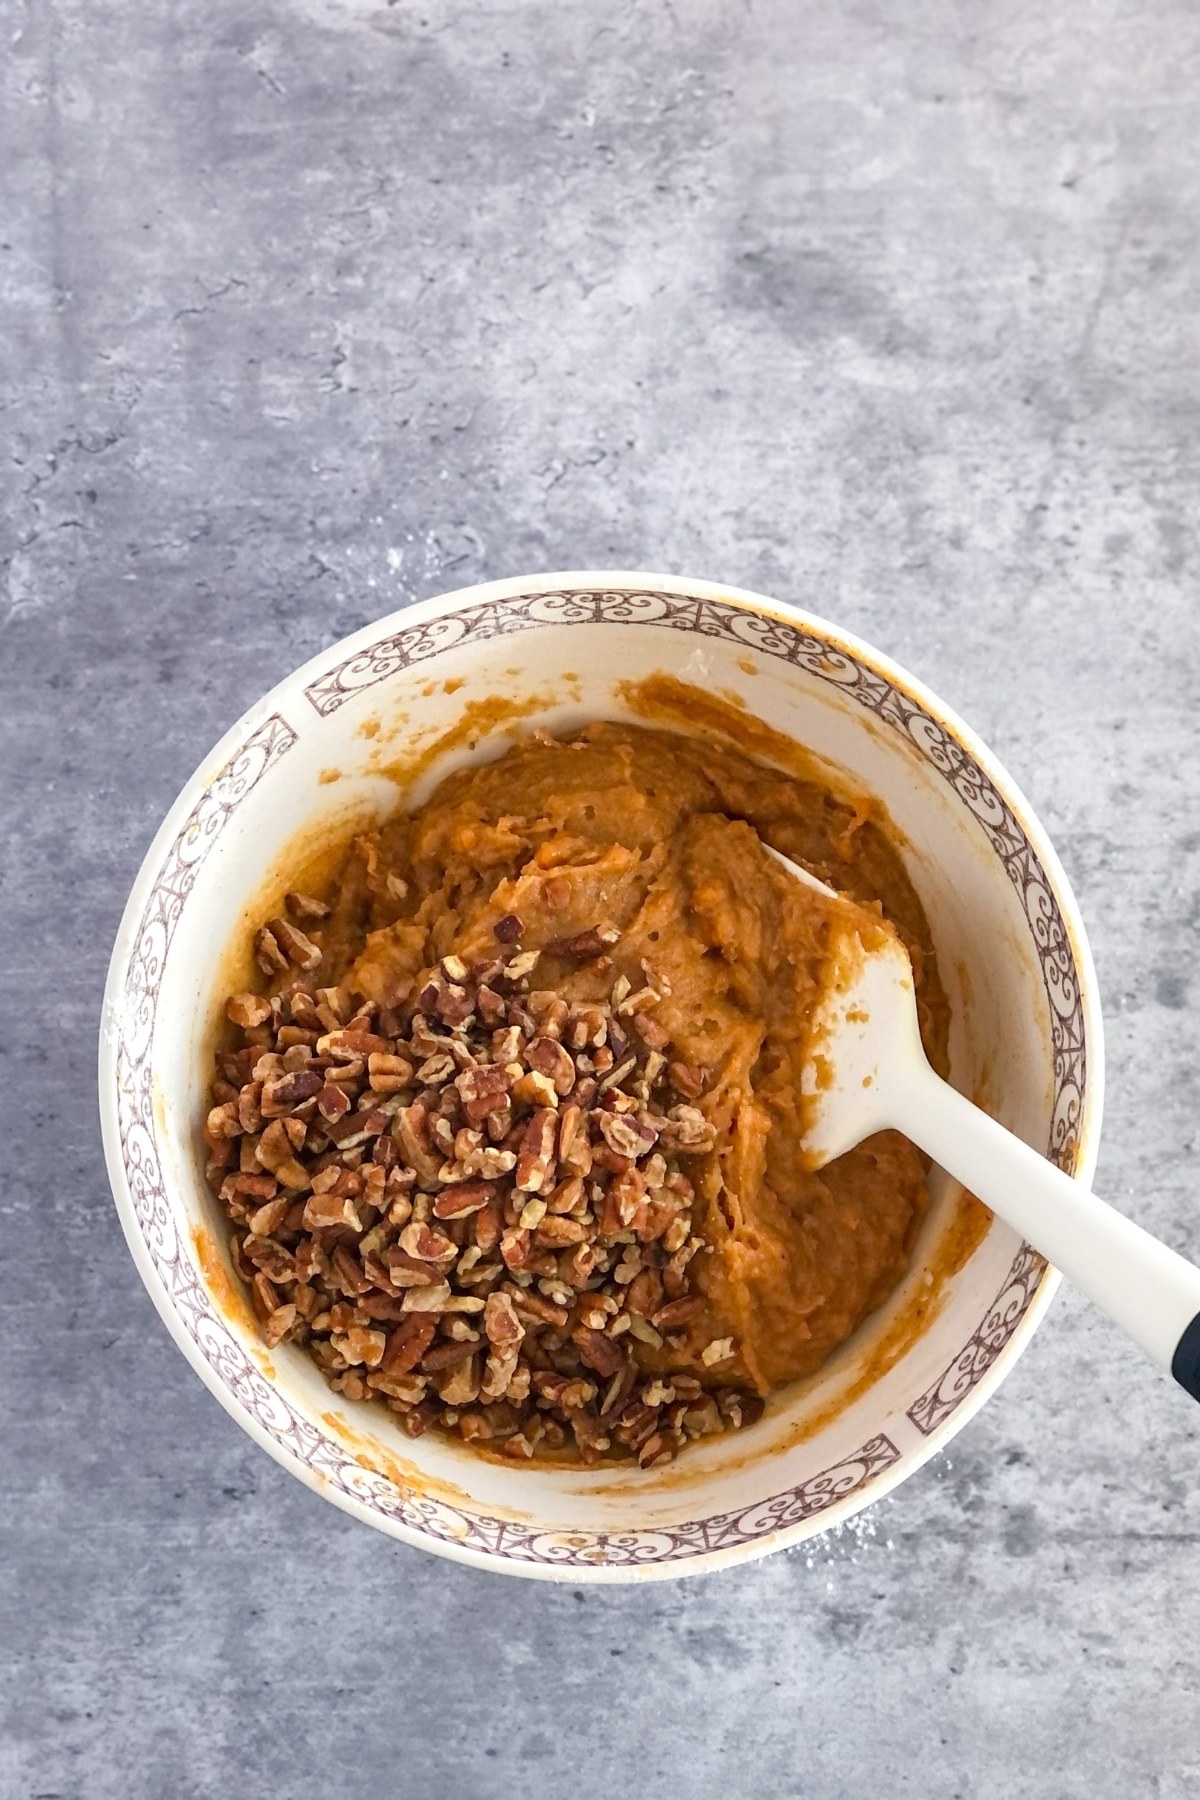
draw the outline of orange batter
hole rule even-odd
[[[680,1056],[710,1073],[700,1107],[718,1128],[715,1149],[694,1159],[698,1225],[710,1249],[695,1262],[694,1281],[711,1303],[712,1329],[729,1331],[740,1347],[740,1377],[762,1392],[816,1369],[898,1282],[927,1199],[924,1158],[898,1132],[881,1133],[817,1174],[801,1171],[799,1093],[809,1020],[819,987],[833,907],[782,871],[763,849],[760,837],[897,926],[913,957],[927,1050],[944,1067],[948,1013],[923,912],[875,807],[838,798],[820,783],[760,766],[732,749],[662,731],[597,723],[565,743],[535,736],[495,762],[448,777],[425,806],[356,841],[330,899],[335,909],[323,936],[329,976],[386,1005],[402,1004],[419,974],[444,953],[484,958],[494,950],[493,923],[510,912],[525,921],[523,948],[538,948],[609,919],[623,931],[612,961],[638,986],[647,962],[663,998],[656,1012]],[[546,956],[537,981],[571,999],[598,999],[610,990],[615,972]]]

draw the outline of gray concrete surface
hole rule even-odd
[[[1092,929],[1107,1011],[1112,1076],[1102,1186],[1149,1225],[1200,1256],[1195,1155],[1200,837],[1196,766],[1200,15],[1188,0],[1103,0],[1071,7],[793,0],[209,0],[6,0],[0,58],[0,813],[2,1536],[0,1794],[46,1800],[278,1796],[754,1797],[1186,1796],[1200,1793],[1200,1416],[1081,1303],[1065,1297],[1003,1392],[954,1447],[852,1533],[723,1577],[644,1590],[571,1591],[476,1575],[390,1544],[313,1497],[250,1445],[189,1372],[154,1315],[123,1248],[102,1169],[93,1093],[98,1002],[112,935],[139,857],[182,780],[247,702],[317,647],[402,602],[489,575],[591,563],[686,570],[806,600],[900,656],[978,724],[1054,832]]]

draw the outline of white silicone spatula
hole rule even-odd
[[[805,1070],[806,1128],[803,1144],[807,1166],[817,1170],[879,1129],[897,1128],[1026,1238],[1195,1398],[1200,1400],[1200,1270],[1046,1160],[942,1080],[928,1063],[921,1043],[911,962],[899,938],[883,935],[867,949],[848,927],[814,1022],[814,1054]],[[775,850],[770,852],[797,879],[833,899],[832,890]]]

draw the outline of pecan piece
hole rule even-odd
[[[315,1230],[344,1225],[357,1232],[362,1230],[362,1224],[352,1196],[334,1191],[319,1193],[310,1193],[305,1204],[303,1220],[306,1229]]]
[[[569,937],[554,940],[546,946],[546,953],[570,959],[588,960],[605,955],[619,940],[622,934],[615,926],[605,924],[586,929]]]
[[[556,1108],[558,1101],[557,1091],[552,1080],[547,1076],[531,1069],[514,1080],[512,1092],[514,1101],[536,1108]]]
[[[514,1460],[527,1460],[533,1457],[534,1447],[527,1436],[520,1431],[506,1440],[500,1447],[500,1453],[507,1458]]]
[[[316,1047],[318,1055],[344,1063],[366,1058],[373,1054],[389,1052],[388,1041],[368,1031],[339,1028],[319,1038]]]
[[[652,1050],[661,1050],[670,1042],[670,1034],[660,1022],[645,1012],[639,1012],[634,1017],[633,1022],[634,1028],[648,1048]]]
[[[516,1163],[516,1152],[500,1149],[488,1144],[464,1160],[464,1166],[485,1181],[494,1182],[500,1177],[512,1171]]]
[[[487,1356],[480,1388],[480,1397],[486,1401],[498,1400],[507,1394],[511,1388],[518,1369],[519,1357],[519,1348],[515,1345],[509,1348],[491,1350]]]
[[[673,1460],[676,1453],[676,1445],[666,1433],[656,1432],[646,1439],[638,1451],[638,1462],[641,1467],[646,1468],[658,1466]]]
[[[559,1041],[570,1014],[568,1002],[550,990],[540,990],[529,994],[529,1009],[537,1023],[537,1036]]]
[[[205,1141],[214,1144],[225,1138],[232,1138],[242,1134],[243,1128],[239,1112],[239,1100],[234,1099],[226,1101],[210,1110],[207,1116],[205,1128]]]
[[[439,1050],[428,1056],[417,1070],[417,1079],[421,1084],[439,1088],[453,1074],[455,1066],[454,1059],[450,1053]]]
[[[250,1235],[243,1240],[242,1251],[246,1259],[278,1286],[294,1281],[296,1277],[294,1260],[290,1253],[272,1239]]]
[[[712,1149],[716,1138],[716,1128],[695,1106],[681,1105],[672,1109],[661,1130],[660,1141],[664,1150],[691,1153],[701,1153]]]
[[[581,1138],[586,1140],[583,1108],[572,1100],[562,1107],[559,1113],[558,1128],[558,1158],[564,1163],[571,1167],[574,1152],[577,1144]]]
[[[608,1012],[601,1005],[587,1004],[572,1008],[570,1023],[565,1034],[571,1047],[579,1051],[600,1047],[606,1042],[608,1026]]]
[[[252,1081],[240,1090],[237,1099],[238,1119],[244,1133],[251,1135],[262,1130],[263,1122],[261,1102],[264,1083]]]
[[[269,1119],[279,1118],[320,1093],[324,1085],[323,1077],[314,1071],[298,1069],[262,1083],[260,1105],[263,1117]]]
[[[437,1328],[435,1319],[410,1315],[401,1320],[388,1336],[381,1367],[390,1374],[406,1373],[416,1368],[433,1339]]]
[[[590,1406],[568,1411],[568,1420],[573,1434],[585,1462],[594,1461],[610,1447],[611,1438],[604,1429],[597,1413]]]
[[[663,1304],[663,1284],[657,1272],[651,1269],[642,1269],[633,1279],[627,1288],[625,1304],[629,1311],[652,1318],[657,1327],[658,1322],[656,1314]]]
[[[487,1296],[483,1314],[484,1329],[489,1341],[499,1350],[513,1350],[525,1337],[525,1328],[515,1311],[511,1297],[500,1289]]]
[[[402,1426],[406,1434],[413,1438],[421,1436],[435,1423],[442,1409],[438,1402],[426,1400],[403,1412],[401,1419]]]
[[[369,1292],[373,1284],[366,1275],[358,1258],[346,1244],[339,1244],[333,1251],[331,1260],[336,1277],[344,1293],[354,1299]]]
[[[258,1142],[255,1153],[259,1163],[277,1177],[282,1184],[292,1189],[303,1190],[310,1186],[310,1174],[296,1159],[294,1152],[297,1147],[285,1126],[298,1123],[303,1135],[303,1124],[299,1121],[278,1119],[274,1121],[266,1128]]]
[[[765,1403],[762,1397],[732,1390],[724,1390],[717,1394],[717,1405],[720,1413],[729,1423],[733,1429],[743,1429],[755,1423],[762,1417],[765,1410]]]
[[[546,1197],[547,1210],[552,1214],[563,1215],[570,1213],[581,1207],[584,1196],[584,1182],[581,1176],[568,1176],[554,1187]]]
[[[560,1278],[573,1288],[582,1288],[587,1285],[597,1265],[598,1255],[596,1247],[590,1243],[584,1242],[577,1245],[559,1260],[558,1269]]]
[[[502,1112],[507,1105],[511,1078],[505,1066],[495,1064],[483,1064],[465,1070],[456,1077],[455,1083],[468,1119],[477,1124],[490,1114]]]
[[[205,1163],[205,1177],[208,1184],[214,1191],[218,1191],[222,1185],[224,1173],[232,1160],[234,1151],[234,1140],[222,1139],[217,1150],[210,1150]]]
[[[372,1089],[381,1096],[397,1092],[412,1083],[414,1072],[413,1064],[405,1057],[375,1050],[367,1055],[368,1075]]]
[[[651,1322],[658,1331],[665,1333],[673,1332],[690,1323],[705,1310],[706,1301],[703,1295],[693,1294],[669,1301],[652,1314]]]
[[[351,1110],[352,1102],[349,1096],[335,1083],[326,1082],[317,1095],[317,1110],[327,1122],[335,1122]]]
[[[416,1104],[410,1107],[398,1109],[392,1123],[392,1132],[408,1164],[414,1171],[422,1186],[433,1187],[439,1185],[442,1159],[431,1150],[428,1140],[427,1112],[422,1105]]]
[[[307,919],[322,919],[329,916],[331,909],[327,904],[316,898],[297,891],[289,891],[285,896],[284,905],[295,917]]]
[[[604,1378],[612,1377],[623,1365],[624,1357],[619,1346],[602,1332],[581,1326],[572,1333],[572,1340],[578,1348],[584,1361]]]
[[[433,1202],[433,1213],[436,1218],[447,1220],[464,1218],[483,1209],[491,1199],[495,1191],[494,1183],[482,1180],[472,1180],[458,1183],[444,1188]]]
[[[499,1025],[505,1014],[506,1002],[502,996],[485,983],[476,990],[476,1007],[480,1017],[486,1026],[493,1027]]]
[[[549,1246],[553,1248],[560,1248],[580,1244],[587,1235],[587,1229],[582,1222],[569,1217],[551,1214],[543,1217],[536,1226],[538,1246]]]
[[[600,1228],[603,1236],[613,1236],[630,1228],[636,1219],[638,1210],[643,1201],[645,1192],[644,1179],[637,1168],[626,1168],[611,1181],[605,1193],[601,1209]]]
[[[639,1218],[636,1227],[638,1241],[644,1243],[653,1242],[664,1238],[678,1218],[676,1209],[669,1199],[649,1200],[644,1210],[644,1216]]]
[[[657,1411],[647,1406],[639,1400],[632,1400],[620,1411],[613,1434],[622,1442],[633,1448],[640,1446],[655,1430],[658,1419]]]
[[[321,964],[323,953],[320,947],[297,927],[283,917],[271,920],[268,929],[276,944],[290,963],[306,971],[312,971]]]
[[[433,1373],[448,1369],[471,1358],[478,1345],[473,1341],[459,1342],[445,1341],[428,1350],[421,1359],[420,1367],[423,1373]]]
[[[262,1271],[250,1275],[251,1300],[254,1310],[261,1323],[265,1322],[278,1307],[281,1299],[270,1279]]]
[[[636,1364],[630,1360],[623,1362],[609,1383],[599,1407],[600,1417],[605,1418],[608,1414],[618,1415],[628,1400],[637,1382],[638,1372]]]
[[[442,1400],[448,1406],[455,1407],[469,1405],[479,1397],[481,1373],[480,1359],[475,1355],[435,1379],[434,1385]]]
[[[411,1312],[440,1313],[445,1311],[448,1304],[452,1297],[449,1285],[446,1281],[438,1281],[431,1285],[410,1287],[405,1293],[402,1305],[404,1311]]]
[[[493,1199],[473,1218],[473,1232],[475,1243],[483,1254],[488,1254],[500,1243],[503,1226],[503,1216],[499,1202]]]
[[[547,1182],[554,1165],[554,1153],[558,1121],[554,1109],[544,1108],[534,1113],[524,1131],[518,1153],[515,1175],[516,1187],[525,1192],[538,1192]]]
[[[292,1201],[290,1195],[269,1199],[247,1218],[248,1228],[253,1236],[268,1237],[280,1227],[291,1208]],[[257,1178],[249,1176],[240,1178],[243,1185],[257,1179],[268,1182],[273,1189],[276,1185],[273,1176]]]
[[[342,1151],[358,1148],[374,1137],[378,1137],[388,1126],[388,1116],[377,1109],[366,1112],[351,1112],[336,1122],[332,1121],[328,1123],[328,1134]]]
[[[458,1248],[450,1237],[428,1225],[414,1220],[401,1231],[399,1241],[401,1251],[417,1261],[442,1269],[453,1263],[458,1254]]]
[[[270,977],[287,970],[289,965],[287,956],[280,946],[272,931],[268,926],[264,926],[257,933],[254,942],[255,959],[262,970]]]
[[[667,1073],[672,1086],[688,1100],[695,1100],[703,1094],[706,1080],[706,1072],[680,1061],[675,1061],[668,1064]]]
[[[618,1155],[637,1161],[653,1149],[658,1140],[658,1132],[644,1119],[628,1112],[618,1113],[601,1110],[593,1115],[598,1128],[610,1148]]]
[[[231,995],[226,1004],[226,1014],[230,1021],[241,1028],[249,1030],[261,1025],[272,1017],[272,1008],[270,1000],[248,992]]]
[[[549,1079],[556,1094],[562,1098],[570,1093],[575,1083],[576,1072],[573,1060],[568,1052],[559,1041],[549,1036],[539,1035],[530,1042],[525,1051],[525,1061],[531,1070]]]
[[[602,1140],[593,1148],[593,1162],[594,1166],[618,1175],[626,1173],[633,1169],[634,1165],[629,1157],[617,1154]]]
[[[330,1340],[347,1363],[375,1368],[380,1364],[384,1355],[387,1341],[385,1333],[372,1327],[351,1325],[343,1332],[335,1332]]]
[[[293,1303],[287,1303],[274,1309],[263,1323],[262,1335],[269,1348],[274,1348],[288,1335],[295,1326],[298,1316],[297,1306]]]
[[[523,1313],[535,1320],[550,1325],[559,1330],[564,1329],[569,1321],[569,1314],[567,1309],[554,1303],[531,1288],[518,1290],[513,1296],[514,1305],[519,1314]]]
[[[598,1389],[595,1383],[578,1376],[568,1376],[554,1371],[538,1370],[533,1373],[532,1382],[535,1391],[543,1398],[564,1409],[585,1407],[596,1397]]]
[[[220,1196],[225,1201],[235,1198],[242,1198],[269,1201],[273,1200],[279,1188],[274,1176],[264,1173],[240,1173],[226,1178],[222,1185]],[[262,1232],[258,1235],[269,1235],[269,1232]]]
[[[515,1227],[504,1230],[499,1240],[501,1256],[506,1266],[511,1270],[518,1270],[524,1267],[528,1260],[530,1253],[532,1234],[530,1230]]]
[[[322,1029],[322,1024],[312,996],[306,989],[297,988],[292,990],[289,999],[291,1014],[295,1024],[319,1036]]]

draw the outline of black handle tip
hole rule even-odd
[[[1196,1315],[1183,1332],[1174,1353],[1171,1370],[1174,1379],[1194,1398],[1200,1401],[1200,1314]]]

